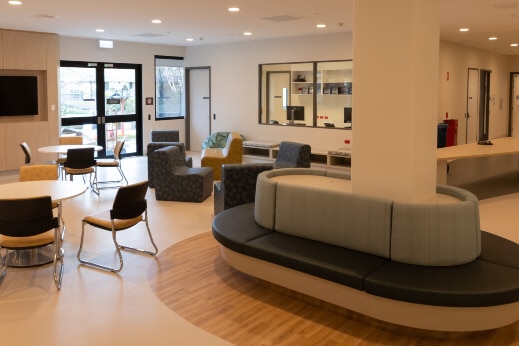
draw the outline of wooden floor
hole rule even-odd
[[[220,256],[218,244],[209,232],[188,239],[174,245],[161,253],[158,259],[158,266],[150,268],[148,274],[150,285],[160,299],[170,308],[191,323],[236,345],[495,345],[508,345],[519,344],[519,323],[496,330],[473,333],[445,333],[429,332],[394,326],[363,317],[359,319],[348,314],[330,310],[263,285],[256,280],[229,267]]]
[[[227,266],[219,256],[217,245],[210,235],[213,212],[213,195],[201,203],[156,201],[153,188],[147,194],[150,226],[160,254],[156,257],[124,252],[124,270],[116,274],[79,265],[76,256],[80,240],[82,218],[87,214],[111,208],[116,190],[101,190],[99,197],[90,192],[64,202],[63,212],[67,225],[65,240],[65,270],[61,292],[55,289],[50,266],[9,270],[0,287],[0,345],[76,346],[109,345],[139,346],[146,345],[160,346],[279,345],[488,345],[519,345],[519,328],[517,323],[509,327],[463,339],[445,341],[429,337],[419,337],[405,329],[387,331],[383,327],[345,317],[263,286]],[[519,176],[511,175],[469,186],[480,198],[481,228],[519,243]],[[91,231],[85,241],[85,255],[110,263],[117,261],[109,233]],[[123,168],[130,182],[137,182],[147,178],[147,162],[145,156],[123,159]],[[469,170],[458,162],[451,165],[452,185],[466,184],[467,173],[481,171],[479,166]],[[120,237],[139,247],[150,245],[145,229],[141,228]],[[19,180],[17,172],[1,172],[0,184]],[[199,153],[191,153],[195,167],[200,166]]]

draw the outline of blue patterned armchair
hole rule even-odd
[[[272,163],[251,163],[249,164],[226,164],[222,165],[221,174],[221,181],[214,184],[214,214],[216,215],[222,211],[238,205],[255,202],[256,182],[258,174],[262,172],[273,168]]]
[[[187,167],[192,167],[192,157],[186,156],[185,145],[181,142],[151,142],[147,144],[148,166],[148,179],[150,188],[154,188],[154,168],[155,162],[153,158],[150,154],[159,149],[170,146],[176,146],[179,148],[184,161],[184,165]]]
[[[157,200],[161,200],[191,202],[201,202],[211,195],[213,188],[213,170],[207,167],[191,168],[185,166],[183,157],[178,146],[170,146],[156,150],[148,155],[154,160],[154,169],[155,195]]]
[[[215,215],[226,209],[243,204],[255,202],[256,184],[258,174],[264,171],[279,168],[310,168],[310,157],[311,149],[310,145],[285,141],[280,144],[279,151],[275,163],[269,163],[229,164],[223,164],[221,172],[221,181],[214,184],[214,211]]]
[[[179,142],[180,140],[179,134],[179,130],[152,130],[151,133],[151,142]]]
[[[307,144],[295,143],[297,142],[281,141],[278,154],[274,163],[274,168],[310,168],[311,162],[311,146]]]

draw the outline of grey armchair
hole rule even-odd
[[[307,144],[295,143],[297,142],[281,141],[279,149],[276,159],[274,163],[274,168],[310,168],[311,164],[311,146]]]
[[[179,142],[179,131],[177,130],[152,130],[151,133],[151,142]]]
[[[201,202],[211,195],[213,188],[213,172],[212,168],[206,167],[191,168],[184,165],[182,156],[180,150],[177,146],[171,146],[159,149],[150,154],[151,157],[154,161],[154,166],[155,195],[157,200],[179,201],[190,202]]]
[[[186,156],[186,152],[184,143],[179,141],[179,130],[151,130],[151,142],[147,144],[148,166],[148,179],[150,188],[154,188],[154,160],[150,157],[150,153],[152,153],[156,150],[166,147],[171,146],[175,146],[179,147],[184,163],[186,167],[192,167],[192,157]]]
[[[214,183],[214,214],[216,215],[224,210],[235,206],[255,202],[256,182],[258,174],[264,171],[279,168],[310,168],[310,157],[311,149],[310,145],[285,141],[280,144],[279,151],[275,163],[226,164],[222,165],[221,176],[221,181]]]

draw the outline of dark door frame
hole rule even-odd
[[[212,111],[211,104],[211,67],[209,66],[202,66],[198,67],[185,67],[185,78],[186,100],[186,107],[185,124],[186,150],[190,150],[190,145],[191,137],[190,139],[191,117],[191,90],[190,92],[191,83],[190,72],[193,70],[208,70],[209,86],[209,119],[209,133],[212,133],[212,126],[211,115]],[[212,115],[213,120],[215,120],[215,114]]]

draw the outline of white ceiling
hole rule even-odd
[[[116,41],[125,41],[186,46],[298,36],[325,33],[352,31],[352,0],[193,0],[189,1],[151,0],[140,3],[126,0],[23,0],[23,5],[15,7],[7,4],[7,0],[0,0],[0,28],[55,33],[64,36],[112,39]],[[438,0],[441,4],[441,39],[509,55],[519,55],[519,47],[511,48],[509,43],[519,43],[519,0]],[[230,13],[226,10],[230,6],[241,7],[240,13]],[[461,33],[457,30],[464,25],[472,29],[466,33]],[[328,24],[324,30],[315,28],[318,23]],[[162,19],[162,24],[152,24],[151,19]],[[498,36],[498,41],[488,41],[489,36]],[[253,36],[243,36],[244,31],[251,31]],[[96,33],[96,28],[103,28],[105,33]],[[195,38],[193,42],[185,42],[187,37]],[[271,19],[291,19],[282,21]]]

